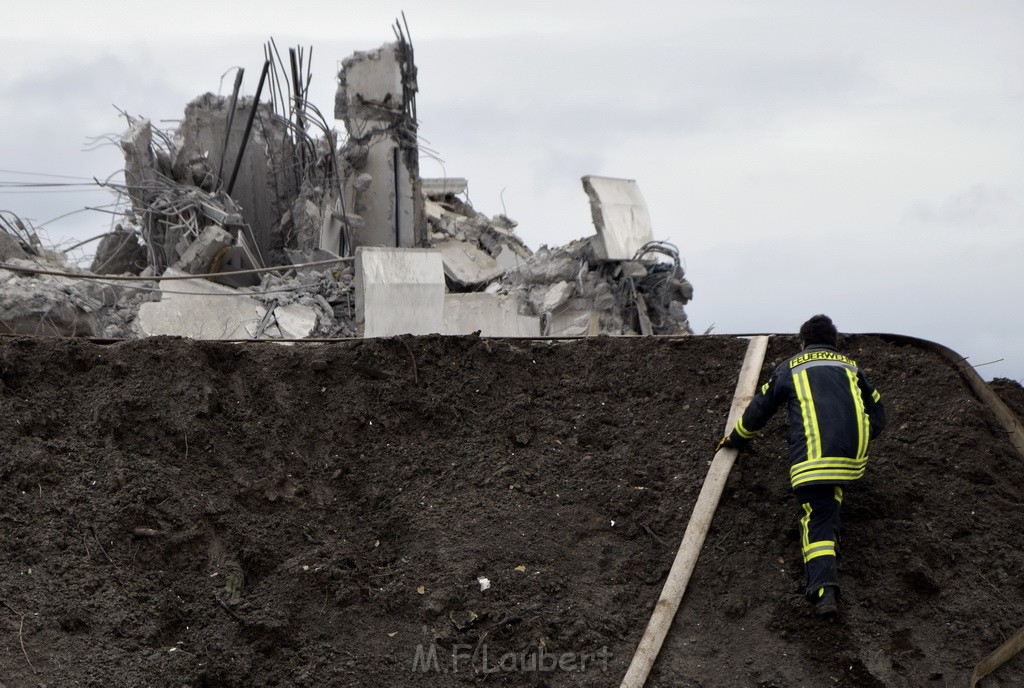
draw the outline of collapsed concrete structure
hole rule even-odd
[[[120,142],[125,158],[125,196],[129,207],[114,230],[101,241],[90,272],[47,261],[15,232],[6,232],[3,262],[23,261],[1,276],[0,324],[6,331],[118,337],[169,334],[205,338],[381,336],[430,332],[518,337],[690,333],[684,307],[693,295],[674,247],[655,241],[647,207],[635,181],[585,176],[582,183],[590,201],[597,234],[565,245],[531,251],[515,233],[516,222],[503,215],[487,216],[471,207],[465,178],[421,179],[416,109],[417,75],[412,44],[398,25],[396,41],[346,58],[339,73],[334,113],[348,134],[342,137],[307,100],[301,49],[289,51],[290,71],[270,49],[255,97],[239,98],[240,72],[231,97],[202,94],[187,105],[178,130],[163,132],[146,119],[132,119]],[[33,276],[24,265],[57,267],[61,277]],[[271,84],[269,102],[260,99],[264,82]],[[143,281],[128,282],[110,275],[138,275]]]

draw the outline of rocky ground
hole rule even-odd
[[[0,338],[0,619],[0,686],[444,686],[460,685],[617,686],[663,583],[727,414],[746,342],[724,337],[593,339],[557,343],[428,337],[295,345],[206,343],[160,338],[108,345],[54,339]],[[1020,457],[950,367],[931,353],[856,337],[845,344],[884,395],[891,427],[873,449],[868,476],[847,494],[842,568],[843,613],[833,624],[812,617],[801,595],[796,505],[787,486],[784,420],[777,417],[735,468],[681,610],[649,685],[793,687],[962,686],[977,662],[1024,624],[1023,475]],[[507,652],[542,658],[570,652],[575,671],[501,671],[519,660]],[[984,683],[986,688],[1024,683],[1024,658],[1018,658]],[[794,350],[794,340],[777,337],[770,346],[764,374]],[[435,649],[439,663],[413,669]]]

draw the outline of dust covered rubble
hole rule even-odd
[[[125,185],[119,191],[127,209],[100,243],[89,271],[68,265],[61,254],[33,247],[10,222],[2,226],[4,264],[70,273],[59,277],[12,271],[0,272],[0,327],[11,333],[109,337],[177,335],[207,338],[327,338],[360,336],[354,257],[361,246],[437,250],[441,255],[447,296],[488,293],[484,308],[518,312],[515,336],[691,333],[684,307],[693,296],[674,247],[651,241],[649,220],[637,229],[613,215],[623,202],[616,197],[605,213],[588,180],[583,184],[591,199],[597,235],[532,252],[515,233],[517,223],[504,215],[488,216],[472,208],[465,179],[421,179],[416,114],[417,73],[411,45],[403,33],[398,41],[346,57],[339,72],[335,112],[347,135],[339,134],[298,88],[289,102],[272,92],[270,98],[202,95],[187,104],[178,129],[163,131],[144,118],[130,118],[120,143],[125,159]],[[646,208],[633,181],[595,178],[614,194],[626,189],[626,201],[639,204],[628,215],[646,217]],[[96,275],[131,275],[154,278],[143,282],[94,281]],[[628,255],[609,255],[609,246],[629,245]]]
[[[139,304],[148,297],[148,293],[138,289],[125,289],[116,285],[72,277],[48,275],[41,272],[89,273],[68,264],[62,254],[43,248],[34,233],[29,234],[27,240],[8,232],[0,224],[0,262],[15,269],[0,269],[0,333],[21,335],[82,336],[113,339],[131,336],[131,324],[137,313]]]
[[[465,180],[423,180],[430,245],[442,249],[449,291],[477,291],[510,296],[516,300],[520,314],[539,317],[541,335],[572,336],[595,334],[692,334],[684,306],[692,299],[693,289],[685,275],[675,246],[645,239],[630,260],[609,260],[601,255],[604,243],[599,234],[554,247],[543,246],[534,253],[515,235],[516,222],[503,215],[489,217],[476,211],[469,202],[457,195],[467,191]],[[460,254],[470,260],[452,259]]]

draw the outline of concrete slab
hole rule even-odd
[[[421,178],[421,185],[422,192],[426,198],[442,198],[466,193],[468,189],[468,181],[464,178]]]
[[[458,285],[469,287],[481,284],[492,280],[502,275],[505,271],[490,255],[470,243],[454,240],[448,240],[437,243],[436,247],[441,253],[445,275]]]
[[[478,331],[484,337],[536,337],[540,335],[540,317],[519,315],[516,300],[506,295],[483,293],[451,293],[444,296],[444,334],[451,335],[471,334]]]
[[[597,176],[584,176],[581,181],[590,201],[593,222],[601,240],[595,243],[596,252],[603,253],[599,258],[610,260],[630,260],[643,245],[653,240],[653,231],[647,206],[635,180],[610,178]]]
[[[429,249],[403,249],[376,247],[360,247],[356,250],[355,273],[356,301],[356,322],[364,337],[393,336],[403,334],[429,334],[443,332],[445,283],[441,252]]]
[[[164,292],[160,301],[142,303],[136,323],[141,336],[167,335],[209,340],[232,339],[247,339],[253,336],[266,310],[260,302],[229,287],[198,278],[193,280],[179,280],[160,282]],[[302,338],[311,334],[317,321],[313,310],[295,303],[276,310],[279,327],[268,328],[267,334],[288,338]],[[165,276],[176,276],[188,274],[171,268],[166,271]],[[264,336],[270,339],[278,337]]]

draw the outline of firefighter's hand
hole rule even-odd
[[[715,447],[715,453],[724,448],[742,449],[742,444],[733,440],[730,434],[719,440]]]

